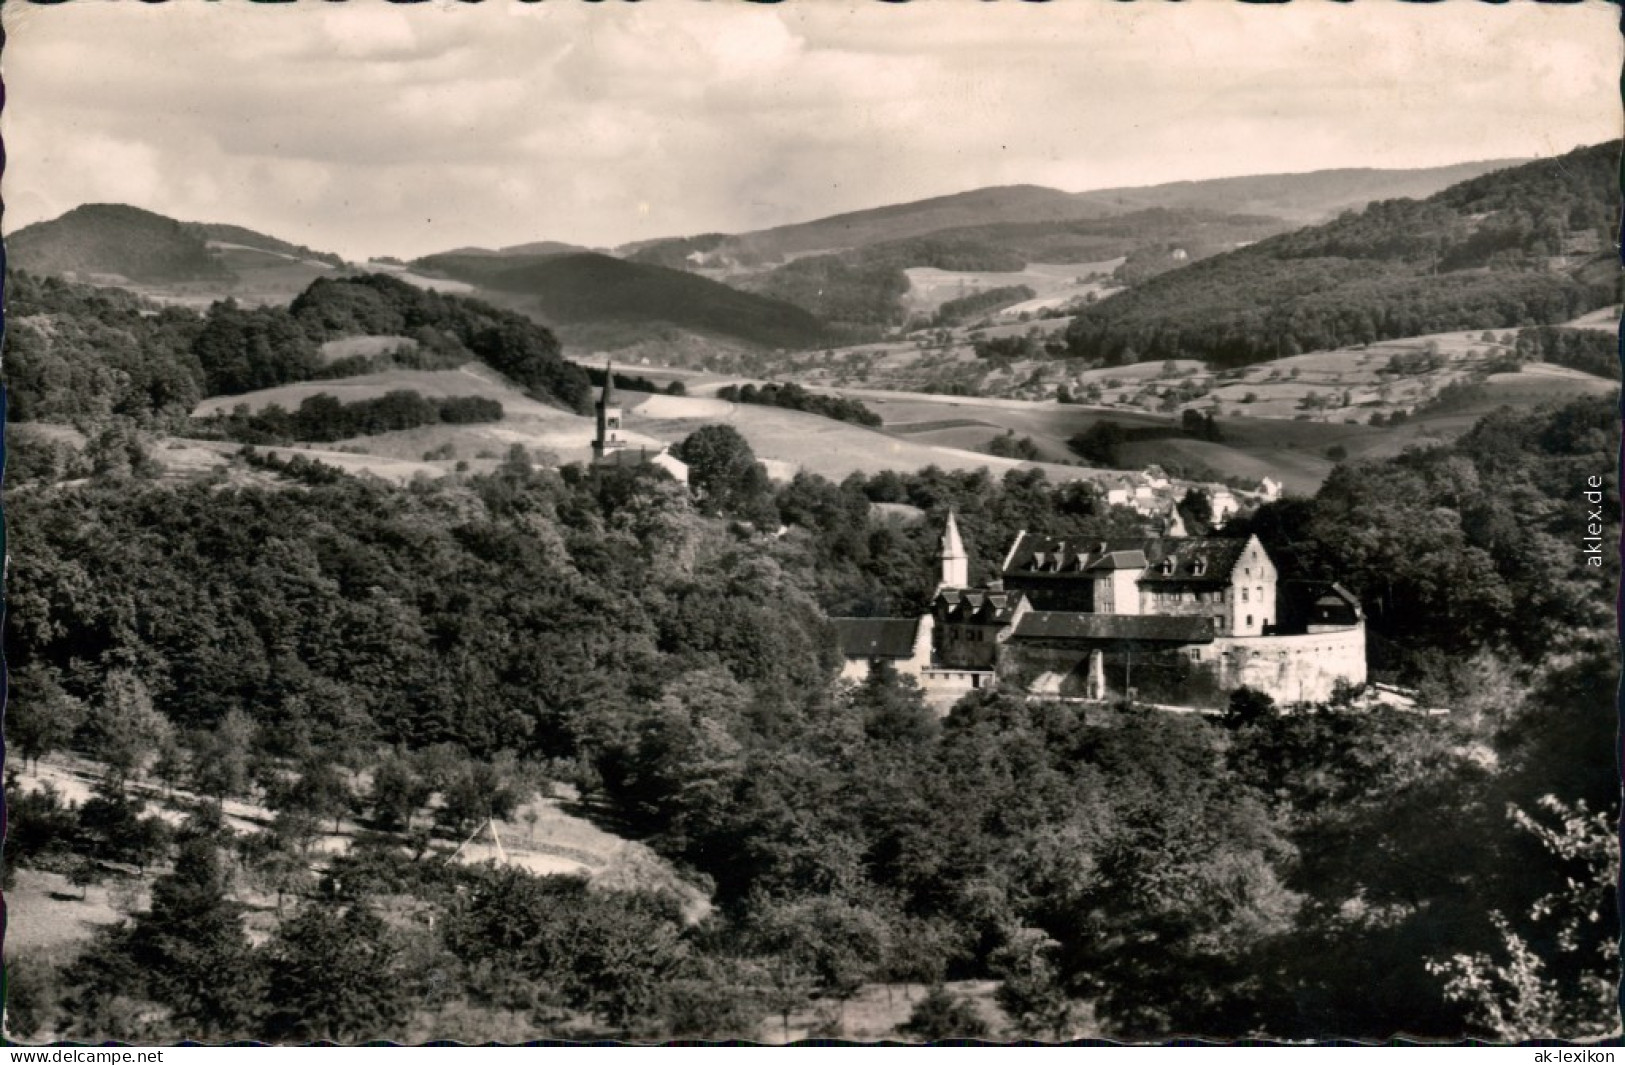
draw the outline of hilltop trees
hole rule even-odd
[[[6,332],[6,356],[12,421],[47,420],[103,429],[116,419],[142,426],[185,418],[200,399],[213,395],[231,395],[353,371],[344,365],[324,366],[318,347],[323,340],[353,336],[406,336],[416,343],[416,363],[447,369],[476,358],[504,374],[535,398],[586,411],[590,400],[586,373],[562,359],[553,333],[521,316],[472,300],[426,292],[384,275],[317,280],[288,307],[244,308],[230,299],[215,303],[202,315],[176,307],[155,308],[130,294],[14,272],[8,275],[8,303],[19,324]]]
[[[770,506],[771,487],[764,468],[758,463],[748,441],[732,426],[719,424],[705,426],[689,435],[673,449],[673,454],[689,465],[689,484],[699,499],[702,509],[711,514],[727,514],[748,519],[765,516]]]
[[[205,317],[203,325],[192,345],[192,353],[205,374],[204,387],[206,395],[237,394],[312,378],[322,364],[315,344],[298,324],[280,308],[241,309],[232,299],[214,304]]]

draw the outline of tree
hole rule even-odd
[[[241,710],[233,709],[210,731],[197,734],[194,738],[191,765],[191,784],[198,793],[215,799],[217,807],[222,807],[226,797],[241,795],[247,790],[250,777],[250,761],[257,729],[253,721]]]
[[[388,831],[410,830],[413,815],[427,803],[433,792],[431,784],[418,772],[413,759],[398,751],[384,755],[374,767],[369,800],[374,819],[379,828]]]
[[[393,932],[365,901],[342,903],[327,901],[307,903],[293,918],[282,923],[268,948],[269,995],[271,1010],[265,1021],[267,1036],[276,1041],[329,1040],[342,1043],[398,1038],[414,1003]]]
[[[1518,829],[1534,837],[1553,863],[1579,874],[1568,876],[1564,885],[1536,900],[1525,918],[1516,923],[1497,910],[1490,915],[1500,943],[1495,953],[1460,954],[1427,963],[1429,972],[1446,978],[1444,993],[1448,999],[1467,1005],[1471,1022],[1495,1039],[1511,1042],[1550,1037],[1590,1038],[1616,1032],[1619,943],[1609,916],[1608,886],[1618,871],[1618,841],[1609,815],[1591,812],[1582,800],[1571,806],[1548,794],[1539,803],[1547,819],[1557,819],[1556,827],[1513,805],[1507,813]]]
[[[751,906],[753,922],[749,941],[766,956],[776,984],[788,992],[810,979],[814,990],[842,1004],[855,994],[881,962],[887,949],[888,929],[874,912],[855,903],[832,897],[810,897]],[[780,1009],[787,1022],[788,1008],[781,1002]]]
[[[736,514],[747,508],[769,489],[764,470],[759,465],[749,444],[737,430],[728,425],[707,425],[689,435],[672,452],[689,466],[689,483],[705,511],[714,514]]]
[[[61,991],[59,969],[50,960],[19,951],[10,953],[5,961],[4,1033],[12,1038],[26,1040],[51,1027]]]
[[[992,958],[990,964],[1001,981],[995,992],[995,999],[1011,1020],[1016,1032],[1031,1037],[1047,1036],[1056,1043],[1064,1040],[1072,1022],[1075,1007],[1065,988],[1061,974],[1053,959],[1058,944],[1038,929],[1022,928],[1013,931],[1006,943]]]
[[[17,671],[10,679],[10,692],[5,709],[4,722],[6,739],[20,752],[25,767],[30,762],[37,764],[41,757],[67,745],[86,716],[86,708],[81,701],[71,696],[61,687],[56,669],[36,663]]]
[[[1180,507],[1190,515],[1198,524],[1207,525],[1212,519],[1212,502],[1211,497],[1205,489],[1191,487],[1180,501]]]
[[[207,838],[195,836],[182,843],[173,871],[153,882],[150,909],[137,916],[126,940],[120,944],[123,954],[142,972],[148,996],[169,1007],[180,1030],[206,1037],[240,1037],[249,1031],[262,1000],[261,969],[245,933],[238,905],[229,899],[227,875],[215,844]]]
[[[110,671],[104,681],[102,697],[90,718],[89,725],[93,739],[93,751],[117,781],[122,782],[141,770],[149,758],[154,755],[171,729],[169,722],[155,709],[148,687],[137,675],[125,668]]]
[[[1273,700],[1268,694],[1249,687],[1242,687],[1233,691],[1223,716],[1224,723],[1230,728],[1240,728],[1261,723],[1276,715],[1277,711]]]
[[[989,1033],[988,1023],[972,1003],[951,993],[941,984],[935,984],[915,1006],[908,1021],[899,1027],[899,1031],[927,1042],[934,1042],[951,1039],[972,1039],[984,1037]]]
[[[1119,448],[1128,441],[1127,432],[1115,422],[1103,421],[1095,424],[1083,433],[1075,435],[1068,440],[1069,448],[1090,462],[1103,467],[1114,468],[1120,465]]]

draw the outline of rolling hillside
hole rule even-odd
[[[227,286],[235,277],[207,250],[206,237],[195,228],[153,212],[118,204],[90,204],[75,208],[55,219],[26,226],[6,238],[8,265],[42,275],[73,275],[81,279],[121,279],[138,283],[208,282]]]
[[[640,337],[659,327],[671,327],[762,348],[804,348],[826,342],[827,330],[811,313],[787,303],[741,291],[689,273],[593,253],[574,253],[536,257],[498,257],[479,255],[435,255],[412,264],[424,273],[441,274],[475,285],[479,296],[505,297],[503,304],[525,311],[552,326],[615,324],[631,328],[630,335]]]
[[[1165,358],[1199,358],[1223,366],[1239,366],[1285,356],[1393,338],[1464,329],[1499,329],[1564,321],[1617,301],[1618,267],[1609,250],[1618,207],[1618,141],[1474,178],[1422,200],[1385,200],[1321,226],[1298,230],[1161,275],[1079,312],[1067,333],[1071,355],[1111,365]]]
[[[1227,178],[1072,193],[1031,184],[993,187],[853,212],[725,237],[719,235],[640,242],[619,252],[674,265],[668,256],[699,251],[719,263],[726,260],[747,268],[811,253],[838,251],[965,228],[1103,218],[1153,209],[1187,210],[1275,217],[1293,225],[1321,221],[1347,209],[1357,209],[1375,200],[1430,195],[1458,181],[1516,164],[1516,160],[1495,160],[1413,170],[1351,169]]]
[[[492,470],[516,443],[543,461],[567,463],[589,459],[594,420],[530,400],[498,375],[474,363],[457,370],[431,371],[397,370],[348,378],[307,382],[201,402],[193,413],[201,418],[243,405],[254,411],[274,403],[291,410],[310,396],[325,393],[346,402],[375,398],[396,390],[413,390],[426,397],[477,396],[500,401],[505,415],[499,422],[463,425],[438,424],[315,446],[282,446],[266,449],[284,455],[302,454],[352,470],[368,470],[390,480],[404,480],[422,472],[449,474],[461,464],[472,471]],[[775,478],[787,478],[802,468],[838,481],[853,472],[910,471],[933,465],[952,470],[987,469],[997,476],[1010,469],[1041,465],[1054,480],[1088,478],[1099,472],[1071,466],[1025,463],[897,434],[881,432],[799,411],[732,403],[708,397],[679,397],[622,391],[626,412],[623,434],[632,446],[654,449],[677,442],[706,424],[726,423],[740,431]],[[236,444],[192,442],[191,447],[234,453]],[[170,456],[162,449],[155,454],[162,462]]]
[[[1105,189],[1079,193],[1076,200],[1113,213],[1149,209],[1198,209],[1212,212],[1268,214],[1300,225],[1322,221],[1346,210],[1357,210],[1376,200],[1426,197],[1456,183],[1527,162],[1520,159],[1482,161],[1415,170],[1341,169],[1292,174],[1261,175],[1169,183],[1145,187]]]
[[[122,287],[160,301],[203,306],[227,295],[249,305],[286,303],[317,278],[334,276],[346,267],[342,258],[232,224],[183,222],[126,205],[96,204],[78,207],[55,219],[25,227],[7,238],[8,264],[35,274],[61,276]]]

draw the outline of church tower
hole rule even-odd
[[[596,404],[596,438],[593,443],[594,461],[601,461],[611,453],[624,447],[626,443],[621,436],[622,411],[614,390],[612,363],[606,361],[606,377],[600,397]]]
[[[941,542],[941,586],[949,588],[969,588],[968,569],[968,558],[958,530],[955,512],[950,510]]]

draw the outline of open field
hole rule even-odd
[[[494,372],[478,363],[470,363],[456,370],[417,370],[393,369],[378,373],[296,383],[234,396],[216,396],[203,401],[192,411],[195,418],[228,411],[241,404],[254,411],[275,403],[291,411],[307,398],[319,394],[327,394],[347,403],[379,397],[391,391],[410,390],[431,398],[478,396],[497,400],[503,404],[505,417],[572,418],[576,415],[530,399]]]
[[[476,286],[447,278],[430,277],[412,271],[401,265],[375,261],[368,261],[360,267],[368,273],[379,273],[391,275],[402,281],[420,288],[448,294],[464,295],[474,292]]]
[[[331,264],[288,254],[231,243],[208,241],[208,247],[218,260],[238,278],[237,284],[231,287],[230,294],[240,302],[252,305],[288,303],[317,278],[334,276],[339,271]]]
[[[502,402],[505,414],[501,422],[466,425],[433,425],[321,445],[260,449],[279,454],[301,454],[349,470],[365,470],[390,480],[405,481],[419,475],[440,476],[453,471],[461,461],[474,471],[492,468],[517,443],[542,460],[563,463],[587,460],[594,431],[593,420],[531,400],[488,369],[472,364],[453,371],[392,370],[377,374],[302,383],[231,397],[215,397],[200,404],[194,414],[207,415],[242,404],[256,410],[275,402],[291,410],[310,396],[325,393],[346,402],[374,398],[394,390],[414,390],[426,396],[481,396]],[[996,474],[1030,464],[885,433],[815,415],[776,408],[733,404],[705,395],[682,397],[622,392],[626,413],[623,434],[632,446],[656,449],[679,441],[705,424],[726,423],[738,428],[775,477],[785,478],[802,468],[838,480],[855,471],[910,470],[936,465],[949,469],[987,468]],[[188,440],[186,447],[227,455],[236,452],[238,444]],[[1089,477],[1089,470],[1046,464],[1047,471],[1057,480]],[[711,392],[727,379],[718,378],[707,385]],[[199,456],[188,451],[184,457],[200,462]]]
[[[722,422],[732,425],[747,439],[758,456],[839,480],[853,472],[876,473],[885,470],[911,470],[933,465],[956,470],[985,468],[997,475],[1011,469],[1035,465],[882,432],[797,411],[743,404],[726,404],[730,409],[724,417],[717,409],[715,398],[651,396],[647,404],[629,407],[627,422],[631,428],[668,440],[678,440],[707,422]],[[1090,470],[1040,463],[1053,479],[1083,479],[1091,476]]]
[[[1566,323],[1567,327],[1591,329],[1613,332],[1618,332],[1621,324],[1622,306],[1614,306],[1594,311]]]
[[[949,271],[926,267],[915,267],[904,270],[911,287],[904,298],[905,305],[911,312],[932,313],[944,302],[991,289],[1024,285],[1034,290],[1035,298],[1002,312],[1011,316],[1025,311],[1034,312],[1063,304],[1091,292],[1101,293],[1108,283],[1104,280],[1084,280],[1094,274],[1109,276],[1124,260],[1118,258],[1101,262],[1066,264],[1029,263],[1023,270],[1011,272]]]
[[[326,341],[320,346],[319,353],[324,363],[330,363],[346,358],[361,356],[373,356],[393,353],[399,350],[415,351],[419,345],[415,339],[403,336],[382,335],[378,336],[356,336]]]
[[[983,449],[992,438],[1009,432],[1032,439],[1046,461],[1075,460],[1066,440],[1105,420],[1129,428],[1175,428],[1178,416],[1125,408],[1008,399],[891,392],[875,389],[818,387],[813,390],[859,399],[884,419],[884,431],[911,441],[962,450]],[[1218,474],[1255,480],[1271,475],[1293,494],[1312,494],[1335,463],[1324,456],[1325,448],[1340,443],[1354,453],[1355,443],[1384,434],[1367,426],[1255,419],[1225,419],[1220,424],[1226,440],[1215,444],[1178,436],[1126,445],[1126,466],[1137,469],[1156,462],[1199,463]],[[693,394],[705,395],[726,384],[743,382],[732,376],[687,374],[680,377]],[[1149,363],[1123,368],[1126,378],[1148,381],[1162,372],[1162,363]],[[1105,471],[1062,467],[1072,478],[1101,476]],[[1201,366],[1194,362],[1178,364],[1183,369]]]

